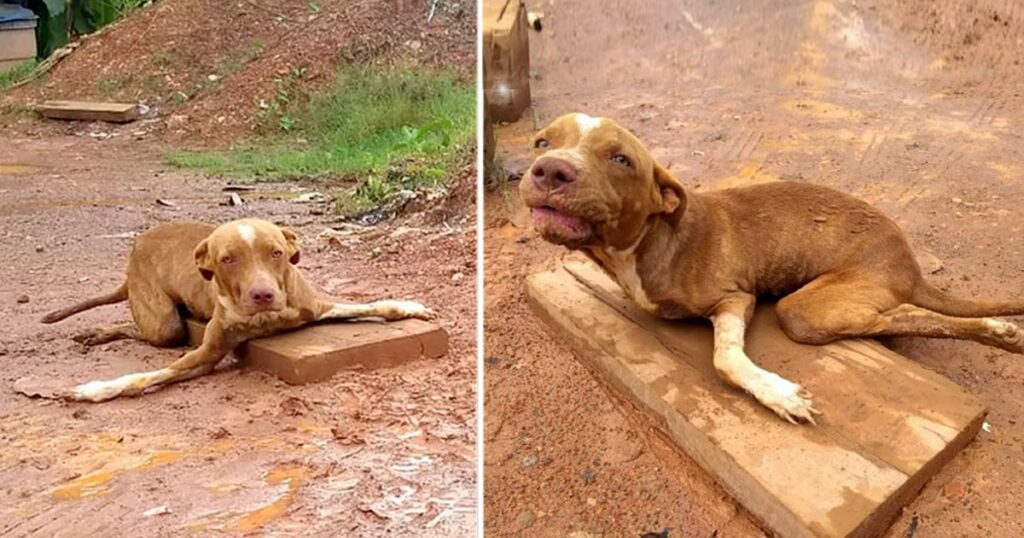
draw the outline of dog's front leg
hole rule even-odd
[[[92,381],[74,387],[64,398],[73,401],[101,402],[124,396],[135,396],[151,388],[200,376],[210,372],[227,353],[202,346],[189,352],[167,367],[152,371],[129,374],[109,380]]]
[[[368,318],[380,318],[391,321],[409,318],[415,318],[427,320],[435,317],[434,311],[421,304],[413,301],[387,300],[382,300],[363,304],[330,303],[324,306],[324,313],[317,317],[317,321]]]
[[[736,294],[717,304],[711,318],[714,328],[714,365],[720,376],[728,382],[747,391],[761,403],[788,421],[795,424],[800,420],[816,424],[814,414],[821,414],[812,406],[810,394],[798,385],[756,365],[744,351],[745,331],[753,312],[756,297],[746,294]]]

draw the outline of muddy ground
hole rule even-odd
[[[850,192],[881,208],[899,223],[928,264],[929,282],[966,296],[1024,296],[1021,202],[1024,198],[1024,78],[1019,67],[1024,40],[1024,9],[1014,1],[956,2],[833,1],[703,2],[604,2],[601,7],[579,0],[530,2],[530,8],[545,12],[544,30],[531,36],[534,107],[520,123],[497,128],[500,159],[512,170],[528,162],[529,138],[535,127],[573,110],[612,117],[639,134],[657,159],[694,190],[708,190],[776,180],[810,181]],[[485,527],[490,536],[636,536],[669,529],[668,536],[760,537],[756,522],[689,459],[660,437],[639,412],[617,403],[527,309],[522,286],[525,273],[556,264],[567,252],[538,239],[511,183],[487,194],[485,220]],[[965,342],[893,337],[882,343],[959,383],[991,407],[988,430],[938,474],[892,524],[887,537],[1014,537],[1024,535],[1024,397],[1024,365],[1019,356]]]
[[[248,534],[286,536],[375,536],[386,535],[464,536],[475,532],[475,221],[472,182],[476,171],[465,169],[455,199],[422,205],[422,210],[364,231],[347,230],[330,242],[319,235],[339,223],[326,204],[301,204],[289,200],[315,184],[259,184],[242,207],[226,207],[225,181],[166,168],[158,145],[126,136],[97,141],[84,134],[25,137],[0,133],[0,282],[0,311],[4,320],[0,355],[0,535],[6,536],[209,536]],[[48,327],[36,321],[47,311],[115,287],[121,282],[132,235],[166,220],[187,219],[221,222],[245,216],[260,216],[294,228],[303,238],[302,270],[327,293],[360,302],[387,296],[419,300],[433,307],[451,338],[450,352],[443,359],[418,361],[395,369],[343,373],[326,382],[298,387],[230,361],[211,375],[138,397],[97,404],[73,404],[31,399],[13,393],[12,384],[24,375],[37,375],[73,383],[160,367],[183,353],[125,340],[87,349],[69,339],[79,329],[130,319],[125,304],[100,308]],[[157,198],[171,201],[175,207],[157,205]]]

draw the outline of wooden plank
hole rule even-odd
[[[381,323],[376,322],[324,323],[305,326],[297,330],[246,342],[234,351],[236,355],[251,366],[272,373],[290,384],[303,384],[325,380],[342,370],[369,370],[396,366],[422,358],[440,358],[448,352],[448,336],[444,328],[415,318],[393,322]],[[201,342],[205,324],[195,320],[188,320],[190,342],[195,347]]]
[[[563,268],[527,277],[527,294],[534,309],[556,334],[570,342],[581,362],[646,411],[687,454],[700,464],[768,529],[783,537],[871,537],[884,531],[894,516],[951,457],[975,438],[987,411],[976,399],[951,382],[870,340],[850,340],[823,346],[806,346],[790,341],[778,326],[772,305],[759,305],[747,337],[747,351],[759,365],[804,385],[815,395],[815,406],[823,411],[818,427],[790,425],[740,391],[723,383],[714,371],[712,361],[712,330],[706,321],[663,321],[636,309],[609,278],[590,264],[572,263]]]
[[[124,123],[136,120],[139,115],[138,107],[134,104],[72,101],[48,101],[36,106],[36,110],[45,117],[55,119],[90,121],[103,121],[117,123]]]

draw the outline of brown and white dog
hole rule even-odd
[[[635,136],[609,119],[571,113],[554,121],[533,138],[537,158],[520,184],[521,197],[531,209],[534,226],[547,241],[583,251],[605,270],[642,309],[666,319],[709,317],[714,327],[714,367],[725,380],[745,390],[786,420],[815,422],[811,396],[797,384],[756,366],[744,351],[744,333],[759,295],[782,297],[777,304],[777,317],[787,335],[796,342],[822,344],[843,338],[882,335],[910,335],[967,339],[1018,353],[1024,352],[1024,332],[1011,323],[985,317],[1024,314],[1024,301],[980,301],[954,297],[926,283],[906,238],[896,224],[875,208],[849,195],[821,186],[791,182],[777,182],[706,193],[691,192],[654,160]]]
[[[211,371],[229,352],[247,340],[292,329],[311,322],[359,318],[381,318],[388,320],[433,317],[432,311],[417,302],[385,300],[366,304],[339,304],[320,297],[295,266],[300,260],[300,248],[295,233],[263,220],[245,219],[216,226],[194,222],[164,223],[138,236],[129,259],[125,283],[113,292],[46,315],[41,322],[50,324],[96,306],[128,301],[135,322],[92,330],[75,338],[83,343],[94,345],[124,338],[135,338],[157,346],[173,346],[185,343],[187,332],[181,309],[198,319],[208,321],[202,344],[165,368],[80,384],[61,396],[71,400],[99,402],[122,396],[137,395],[148,389],[202,375]]]

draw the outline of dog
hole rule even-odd
[[[609,274],[640,309],[666,319],[709,318],[714,328],[713,366],[725,381],[747,392],[788,422],[816,423],[812,396],[798,384],[758,367],[744,352],[744,334],[759,296],[781,297],[775,309],[782,328],[793,341],[809,344],[823,344],[845,338],[893,335],[968,339],[1016,353],[1024,353],[1024,333],[1014,324],[988,317],[1024,314],[1024,300],[982,301],[955,297],[926,283],[903,231],[880,211],[857,198],[825,187],[795,182],[775,182],[705,193],[692,192],[655,161],[637,137],[610,119],[570,113],[557,119],[536,134],[533,141],[536,158],[520,184],[520,195],[531,211],[533,225],[545,240],[584,253]]]
[[[90,346],[125,338],[137,339],[162,348],[183,344],[188,337],[183,312],[203,321],[208,320],[202,343],[165,368],[81,384],[59,395],[67,400],[99,402],[122,396],[136,396],[150,389],[209,373],[228,353],[247,340],[286,331],[313,322],[367,318],[398,320],[406,318],[431,319],[435,314],[422,304],[409,301],[382,300],[366,304],[340,304],[320,297],[296,266],[302,256],[296,233],[263,220],[243,219],[216,226],[195,222],[174,222],[159,225],[138,236],[129,258],[125,282],[114,291],[48,314],[40,321],[49,324],[98,306],[128,301],[134,322],[100,328],[78,335],[75,339]]]

